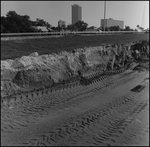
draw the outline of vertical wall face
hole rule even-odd
[[[105,27],[118,26],[121,28],[119,29],[123,29],[124,25],[124,21],[117,20],[109,19],[105,19]],[[101,27],[104,27],[104,19],[101,19]]]
[[[108,19],[107,27],[115,26],[119,26],[121,30],[122,28],[123,30],[123,21],[115,20]]]
[[[101,19],[101,27],[104,28],[104,19]],[[108,19],[105,19],[105,27],[107,27],[108,23]]]
[[[80,20],[81,22],[82,18],[81,19],[82,10],[80,6],[78,8],[78,22]]]
[[[74,24],[78,21],[80,20],[81,22],[81,17],[82,11],[81,7],[77,5],[72,5],[72,24]]]

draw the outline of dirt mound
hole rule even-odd
[[[18,71],[16,75],[13,80],[13,84],[14,83],[20,86],[27,87],[36,87],[41,85],[42,84],[44,86],[49,85],[50,87],[53,83],[53,81],[51,77],[52,76],[49,76],[48,72],[40,71],[39,69],[39,71],[28,69],[30,70],[24,70]]]
[[[36,88],[48,86],[51,87],[54,83],[58,83],[71,78],[74,77],[80,76],[87,71],[95,69],[102,70],[107,70],[109,67],[112,71],[116,67],[121,68],[128,62],[134,59],[138,62],[140,55],[144,54],[144,57],[148,55],[147,53],[149,49],[147,42],[140,42],[136,43],[131,43],[123,45],[116,45],[112,44],[95,47],[90,47],[81,49],[77,49],[70,52],[63,51],[57,54],[39,55],[36,51],[28,56],[23,56],[14,60],[9,60],[1,61],[1,80],[4,84],[0,87],[4,91],[8,89],[12,93],[20,89],[25,91],[27,90],[31,90]],[[134,44],[138,44],[138,47]],[[138,52],[137,54],[137,48]]]

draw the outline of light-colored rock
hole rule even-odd
[[[13,60],[7,59],[8,60],[1,61],[1,70],[8,69],[10,69],[13,62]]]
[[[17,59],[14,60],[11,66],[13,68],[25,68],[27,66],[31,65],[32,61],[31,63],[31,57],[27,56],[22,56],[21,58]]]
[[[29,56],[31,56],[36,57],[40,55],[36,52],[31,53]]]

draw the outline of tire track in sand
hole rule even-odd
[[[35,98],[30,97],[35,94],[31,94],[31,96],[30,96],[26,94],[25,95],[21,95],[21,98],[23,105],[19,105],[19,109],[16,105],[14,109],[12,104],[12,109],[7,109],[11,107],[6,107],[2,113],[3,120],[6,122],[6,120],[7,120],[8,124],[13,127],[12,130],[17,129],[24,127],[28,127],[29,121],[28,121],[29,119],[31,124],[35,122],[39,119],[45,117],[44,112],[47,116],[46,110],[51,111],[49,110],[55,111],[59,109],[62,110],[62,109],[66,109],[66,107],[71,107],[82,101],[87,99],[87,97],[92,97],[95,92],[101,90],[108,90],[108,88],[112,88],[117,85],[129,80],[127,76],[126,75],[125,79],[121,79],[120,81],[115,83],[111,85],[109,83],[105,88],[105,83],[103,83],[107,80],[110,80],[111,77],[107,75],[102,76],[104,77],[100,77],[94,81],[89,85],[88,86],[76,85],[74,87],[70,87],[70,89],[65,90],[66,89],[62,89],[57,91],[53,91],[46,96],[44,92],[38,92],[39,97],[38,98],[34,97]],[[8,121],[8,117],[13,117],[15,121],[10,124]],[[10,130],[9,126],[5,123],[3,131],[4,130],[5,131]],[[11,106],[11,103],[9,103],[9,106]],[[67,94],[66,92],[68,90]]]
[[[110,103],[105,104],[87,111],[76,116],[68,119],[59,123],[60,124],[52,127],[52,128],[47,126],[43,134],[36,134],[36,137],[27,139],[23,138],[22,139],[18,138],[13,138],[14,142],[18,145],[82,145],[117,145],[132,144],[135,142],[131,139],[138,133],[141,132],[143,123],[147,121],[147,117],[145,118],[143,114],[147,112],[149,108],[148,101],[148,95],[146,95],[148,92],[148,83],[146,83],[143,90],[137,93],[133,93],[131,90],[126,96],[119,97]],[[140,124],[136,119],[136,118],[140,119]]]

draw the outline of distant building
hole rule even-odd
[[[124,25],[124,21],[118,20],[114,20],[111,18],[107,19],[105,19],[105,28],[107,28],[113,26],[119,26],[120,29],[123,29]],[[101,28],[104,28],[104,19],[101,19]]]
[[[72,24],[74,24],[78,21],[81,21],[82,17],[81,19],[82,13],[82,9],[79,5],[75,4],[73,5],[72,6]]]
[[[66,27],[66,22],[61,20],[59,20],[58,23],[58,27],[62,27],[62,26]]]
[[[48,32],[48,30],[46,26],[37,26],[36,28],[41,32]]]
[[[92,26],[86,29],[87,30],[89,31],[98,30],[98,28],[94,26]]]

